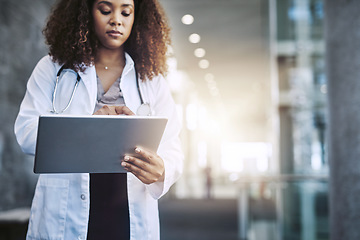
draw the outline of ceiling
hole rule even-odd
[[[237,134],[235,136],[244,136],[240,140],[255,141],[264,140],[269,113],[268,109],[270,102],[270,72],[268,31],[269,27],[268,18],[268,1],[262,0],[160,0],[168,16],[172,30],[173,47],[179,70],[186,72],[190,79],[194,84],[200,99],[214,115],[221,115]],[[194,57],[194,50],[198,47],[205,48],[206,54],[203,58],[208,60],[210,64],[208,69],[202,69],[197,65],[201,58]],[[209,73],[213,74],[219,94],[212,95],[204,76]],[[190,14],[195,17],[192,25],[185,25],[180,21],[184,14]],[[200,42],[195,44],[189,42],[188,38],[191,33],[198,33],[201,37]],[[217,109],[212,107],[216,103]]]

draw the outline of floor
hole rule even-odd
[[[159,201],[159,206],[161,230],[161,240],[237,240],[237,211],[236,200],[211,200],[173,199],[175,200],[165,199]]]
[[[161,240],[237,240],[237,215],[236,200],[207,200],[181,199],[170,199],[164,198],[159,201],[160,224],[161,234]],[[0,240],[20,240],[25,239],[27,224],[0,224]]]

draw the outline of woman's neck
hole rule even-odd
[[[96,65],[100,65],[106,68],[107,70],[107,68],[120,67],[118,66],[124,67],[125,65],[125,54],[123,49],[113,50],[100,47],[97,51],[95,62]]]

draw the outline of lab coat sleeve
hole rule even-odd
[[[35,151],[39,115],[47,113],[51,110],[52,97],[52,93],[54,89],[56,76],[56,67],[55,65],[49,56],[44,56],[38,63],[34,69],[27,83],[27,89],[16,120],[14,128],[17,140],[24,153],[34,155]]]
[[[183,155],[179,136],[181,128],[181,123],[177,113],[175,104],[171,95],[169,87],[163,76],[153,79],[156,93],[156,102],[152,108],[157,116],[165,116],[169,119],[157,152],[164,162],[165,174],[164,182],[157,182],[147,185],[146,186],[152,197],[158,199],[166,193],[167,193],[170,187],[178,180],[182,173],[183,167]]]

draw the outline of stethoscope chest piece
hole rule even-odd
[[[141,104],[137,110],[136,115],[141,116],[151,116],[151,109],[149,104],[148,103],[144,103],[142,104]]]
[[[141,104],[137,110],[136,113],[136,115],[141,116],[151,116],[152,113],[151,108],[149,103],[144,102],[141,92],[139,84],[138,74],[135,67],[135,75],[137,88]]]

